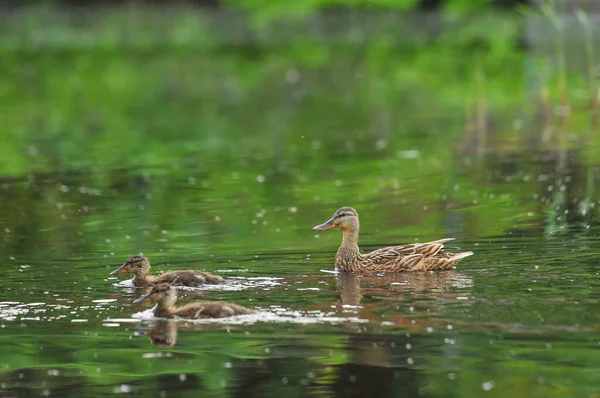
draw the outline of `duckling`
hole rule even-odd
[[[252,314],[256,311],[231,303],[218,301],[194,302],[186,304],[180,307],[176,307],[177,295],[175,289],[169,284],[162,283],[154,286],[149,293],[140,297],[133,302],[135,304],[154,302],[157,304],[153,311],[155,317],[164,318],[171,318],[176,317],[190,319],[215,318],[222,318],[237,315]]]
[[[148,275],[151,267],[149,260],[144,256],[136,255],[128,258],[126,262],[118,268],[110,273],[110,276],[127,273],[131,273],[134,275],[133,282],[134,286],[139,287],[154,285],[161,283],[169,283],[173,285],[180,286],[196,287],[206,284],[219,284],[225,282],[222,277],[205,272],[192,270],[169,271],[157,276]]]
[[[361,253],[358,245],[359,227],[359,219],[357,211],[350,207],[342,207],[335,212],[332,218],[322,224],[316,226],[312,229],[320,231],[338,227],[343,233],[343,241],[337,252],[335,259],[335,267],[343,271],[414,271],[443,270],[453,269],[458,262],[464,258],[473,255],[473,252],[448,253],[444,251],[444,243],[455,239],[449,238],[423,243],[417,243],[399,246],[386,247],[365,254]]]

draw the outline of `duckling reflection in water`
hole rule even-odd
[[[158,284],[152,288],[149,293],[135,300],[133,303],[137,304],[149,302],[153,302],[158,303],[153,310],[154,317],[165,318],[171,318],[175,317],[189,319],[216,318],[222,318],[237,315],[252,314],[256,311],[232,303],[217,301],[194,302],[186,304],[180,307],[175,306],[177,299],[177,294],[174,288],[167,284]]]
[[[148,336],[151,343],[153,345],[160,348],[167,348],[171,347],[176,344],[177,340],[177,324],[175,321],[171,321],[161,320],[151,329],[145,333],[147,337]]]
[[[136,255],[128,258],[126,262],[114,271],[110,273],[110,276],[127,273],[131,273],[134,275],[133,282],[134,286],[141,287],[163,283],[167,283],[178,286],[182,286],[195,287],[207,284],[219,284],[225,282],[222,277],[205,272],[192,270],[187,270],[169,271],[157,276],[148,275],[151,267],[149,260],[144,256]]]
[[[444,251],[444,243],[455,239],[449,238],[423,243],[417,243],[399,246],[386,247],[365,254],[361,253],[358,245],[359,229],[359,219],[356,210],[350,207],[342,207],[335,212],[332,218],[322,224],[316,226],[312,229],[320,231],[338,227],[343,233],[343,241],[337,252],[335,259],[335,267],[343,271],[413,271],[444,270],[453,269],[458,262],[464,258],[473,255],[473,252],[449,253]]]

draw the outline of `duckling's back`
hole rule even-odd
[[[238,315],[242,315],[255,313],[255,311],[236,304],[220,301],[195,302],[185,305],[177,309],[173,315],[178,317],[191,319],[212,318],[221,318]]]

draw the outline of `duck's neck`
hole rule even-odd
[[[175,309],[176,297],[169,295],[160,300],[157,304],[154,310],[154,315],[157,317],[169,317],[174,313]]]
[[[147,271],[143,271],[141,270],[139,271],[134,273],[133,282],[134,286],[141,287],[146,286],[152,283],[153,281],[153,277],[149,275]]]
[[[347,229],[343,230],[343,241],[337,252],[335,265],[338,268],[345,271],[351,271],[356,269],[355,265],[362,257],[358,245],[359,228],[358,227],[354,229]]]

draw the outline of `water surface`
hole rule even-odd
[[[10,113],[0,139],[0,397],[54,396],[73,397],[125,394],[172,397],[203,396],[278,397],[282,396],[589,397],[600,395],[599,287],[597,257],[599,227],[597,212],[598,149],[586,111],[574,112],[571,120],[527,118],[530,108],[514,99],[523,54],[473,50],[433,45],[418,51],[399,38],[399,50],[386,41],[295,43],[288,47],[178,45],[118,47],[115,43],[22,51],[3,47],[7,60],[5,103]],[[454,237],[447,250],[475,252],[449,272],[360,275],[331,273],[340,231],[311,231],[342,206],[355,206],[361,217],[361,248],[370,250],[387,245]],[[148,307],[131,304],[141,293],[122,276],[108,277],[111,271],[137,252],[149,256],[155,273],[173,269],[202,269],[228,278],[225,287],[180,290],[180,301],[226,300],[259,310],[257,315],[216,321],[178,322],[152,319]],[[475,132],[467,104],[484,101],[474,91],[475,64],[487,78],[490,115],[483,130]],[[449,48],[464,55],[448,58]]]

